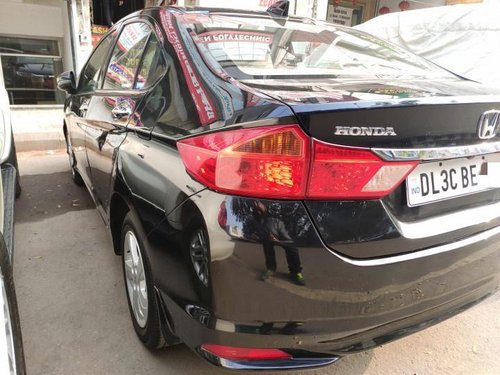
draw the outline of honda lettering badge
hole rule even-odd
[[[500,120],[500,111],[496,110],[491,110],[483,113],[480,118],[478,124],[478,135],[480,139],[490,139],[495,137],[499,126]]]

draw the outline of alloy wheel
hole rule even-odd
[[[148,310],[148,294],[144,264],[142,257],[140,248],[135,233],[129,230],[125,235],[124,244],[124,252],[123,257],[127,289],[130,303],[135,319],[140,328],[144,328],[147,324]]]
[[[198,230],[193,236],[190,242],[190,254],[195,273],[204,286],[208,286],[208,251],[205,239],[202,230]]]

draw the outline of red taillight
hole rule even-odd
[[[313,143],[314,150],[311,171],[307,193],[307,198],[358,199],[362,198],[371,199],[380,198],[390,193],[414,169],[418,162],[385,162],[369,150],[329,145],[316,140]]]
[[[305,193],[308,167],[309,163],[309,147],[310,139],[295,125],[263,127],[213,133],[183,140],[178,143],[178,148],[187,170],[199,181],[216,190],[241,195],[246,195],[258,197],[295,198],[303,197]]]
[[[418,162],[385,162],[369,150],[330,145],[312,139],[306,135],[298,125],[285,125],[216,132],[186,139],[178,142],[178,148],[187,170],[196,179],[212,189],[237,195],[268,198],[293,199],[375,199],[389,194],[416,166]]]
[[[267,360],[292,359],[291,355],[278,349],[243,348],[238,347],[234,347],[212,344],[202,344],[201,349],[217,357],[229,360],[243,360],[252,361]]]

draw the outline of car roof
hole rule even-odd
[[[317,20],[311,18],[292,15],[284,17],[275,15],[266,11],[249,10],[229,8],[209,7],[190,7],[168,6],[161,6],[157,7],[151,7],[140,10],[125,17],[118,22],[121,22],[139,15],[153,15],[163,8],[173,13],[180,13],[192,15],[200,14],[200,16],[209,14],[212,15],[221,15],[229,17],[236,17],[247,16],[263,18],[271,20],[275,20],[278,22],[284,22],[289,21],[313,23],[323,23],[323,21]]]

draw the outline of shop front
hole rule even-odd
[[[346,26],[354,26],[373,18],[375,14],[376,2],[368,0],[347,0],[343,1],[333,0],[329,0],[327,9],[326,18],[327,21],[333,23]]]
[[[64,103],[64,95],[56,89],[55,77],[65,69],[72,69],[72,59],[69,34],[69,27],[66,1],[49,0],[34,2],[26,1],[0,0],[0,70],[11,105],[51,105]]]

